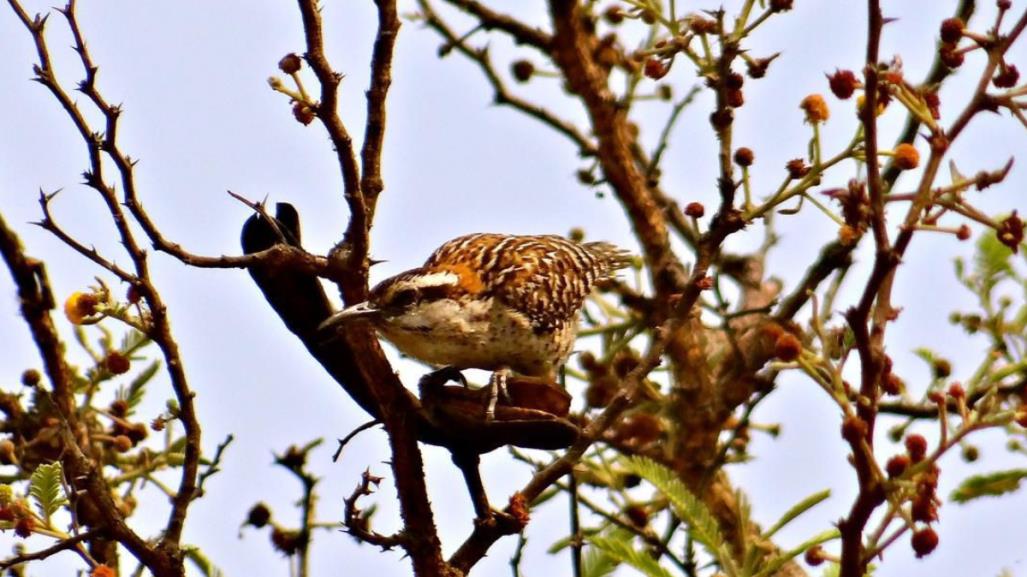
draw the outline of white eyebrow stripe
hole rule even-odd
[[[453,286],[458,284],[460,279],[458,275],[450,271],[442,271],[412,278],[402,285],[414,288],[423,288],[445,286]]]

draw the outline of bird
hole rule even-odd
[[[631,254],[607,242],[578,242],[555,235],[511,235],[491,233],[475,233],[455,238],[437,248],[423,265],[383,280],[370,291],[367,300],[340,310],[323,322],[320,330],[331,330],[354,321],[367,321],[401,352],[434,367],[460,370],[473,368],[492,371],[486,420],[492,420],[499,395],[506,395],[506,379],[513,373],[555,381],[556,375],[571,353],[576,338],[578,315],[597,282],[609,279],[632,262]]]

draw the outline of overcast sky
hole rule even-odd
[[[290,2],[108,2],[81,5],[82,25],[101,69],[99,83],[109,101],[125,103],[121,134],[123,149],[140,161],[136,173],[143,202],[165,234],[197,254],[235,254],[247,209],[224,193],[229,189],[250,198],[293,202],[302,214],[306,248],[323,253],[340,238],[347,216],[333,153],[321,127],[294,122],[286,99],[267,88],[281,56],[303,50],[298,11]],[[271,465],[271,453],[323,436],[327,443],[313,454],[312,468],[322,477],[320,519],[338,521],[342,503],[366,468],[389,477],[384,435],[376,430],[357,437],[338,464],[329,462],[335,441],[367,418],[283,327],[243,271],[190,270],[162,254],[153,256],[154,275],[167,301],[197,400],[208,451],[231,432],[236,438],[206,496],[192,507],[186,535],[230,575],[286,575],[286,564],[270,547],[265,533],[236,530],[251,505],[263,499],[285,523],[295,523],[299,483]],[[405,21],[397,46],[384,159],[385,185],[373,231],[374,281],[419,264],[439,243],[466,232],[565,233],[572,227],[637,250],[619,205],[578,183],[574,173],[582,166],[571,144],[527,118],[491,104],[491,92],[478,71],[458,56],[437,59],[438,38],[415,22]],[[43,87],[29,80],[35,56],[31,41],[5,3],[0,12],[0,208],[34,256],[44,258],[59,298],[107,276],[29,222],[40,219],[37,192],[61,190],[54,216],[82,241],[125,263],[97,195],[80,184],[86,151],[70,123]],[[860,69],[865,15],[863,2],[798,0],[794,11],[763,26],[748,44],[754,57],[782,51],[766,79],[746,82],[746,105],[736,113],[736,143],[754,149],[753,184],[758,197],[777,187],[785,161],[804,155],[809,135],[797,103],[810,92],[829,94],[823,74],[838,68]],[[754,416],[760,422],[781,422],[784,432],[775,442],[756,436],[753,463],[729,469],[734,479],[750,493],[755,518],[766,525],[800,498],[829,487],[833,497],[780,535],[782,546],[794,545],[846,514],[854,492],[854,476],[845,461],[836,408],[808,379],[788,378]],[[889,350],[912,388],[926,383],[927,369],[908,352],[925,345],[952,359],[957,377],[968,378],[983,344],[947,324],[948,311],[973,307],[973,298],[953,281],[951,260],[972,250],[949,235],[918,235],[902,267],[894,298],[904,312],[889,334]],[[996,575],[1004,568],[1026,577],[1023,541],[1027,497],[1021,494],[962,507],[950,503],[941,508],[941,547],[926,560],[915,560],[905,541],[892,548],[878,575]],[[356,134],[362,121],[374,5],[369,2],[326,2],[329,58],[344,76],[341,111]],[[705,95],[686,111],[674,132],[665,166],[664,188],[679,201],[715,203],[715,146],[707,120],[712,102]],[[881,56],[901,54],[909,79],[923,78],[933,54],[938,24],[956,2],[887,2],[884,15],[900,18],[885,29]],[[318,532],[313,547],[313,575],[409,574],[409,563],[397,552],[382,554],[335,531]],[[1027,150],[1027,130],[1007,117],[982,116],[952,149],[964,174],[1000,167],[1010,155]],[[444,544],[450,552],[470,532],[472,513],[460,476],[443,451],[427,447],[427,475]],[[792,284],[835,228],[824,216],[808,209],[798,216],[778,219],[782,241],[768,263],[774,273]],[[0,284],[0,380],[4,387],[15,387],[21,371],[40,362],[17,311],[13,288],[4,272]],[[533,512],[524,564],[528,575],[570,575],[567,559],[544,552],[564,532],[564,504],[554,502]],[[484,482],[495,503],[502,503],[531,476],[502,450],[485,457]],[[971,196],[991,215],[1027,207],[1022,157],[1005,184]],[[827,98],[833,114],[822,133],[828,155],[848,142],[856,123],[853,103]],[[81,78],[61,17],[52,15],[49,36],[60,78],[70,87]],[[959,110],[982,60],[974,54],[941,99],[946,121]],[[1006,454],[1001,434],[983,434],[980,471],[1027,464]],[[525,89],[561,113],[580,120],[582,113],[543,78]],[[475,570],[476,575],[504,575],[516,538],[506,538]],[[649,102],[637,110],[645,142],[654,143],[668,108]],[[374,521],[383,533],[398,526],[388,481],[372,500],[383,506]],[[968,471],[954,454],[944,460],[940,494],[947,495]],[[498,66],[534,54],[498,40],[491,43]],[[668,78],[681,95],[696,81],[682,61]],[[151,387],[148,414],[156,414],[170,394],[163,380]],[[895,109],[883,117],[884,144],[899,131],[902,116]],[[405,381],[413,384],[425,368],[405,361],[397,364]],[[854,173],[852,164],[826,178],[824,187],[844,184]],[[77,565],[67,557],[31,572],[39,576]],[[541,2],[521,3],[532,22],[546,22]],[[758,226],[730,242],[742,248],[760,240]],[[1010,60],[1027,68],[1027,42],[1021,41]],[[139,527],[155,527],[165,513],[137,516]],[[988,1],[972,27],[983,31],[993,8]],[[849,278],[865,279],[867,252]],[[706,1],[684,4],[688,11],[718,6]],[[7,552],[16,540],[0,534],[0,551]],[[29,11],[46,11],[51,2],[30,1]],[[916,181],[906,176],[898,185],[903,191]],[[881,457],[892,450],[882,438]]]

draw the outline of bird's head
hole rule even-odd
[[[348,307],[334,314],[321,325],[321,330],[356,321],[366,321],[380,329],[419,330],[428,326],[434,311],[439,311],[449,303],[453,303],[465,291],[458,272],[445,270],[439,271],[418,268],[400,274],[385,280],[374,287],[366,301]]]

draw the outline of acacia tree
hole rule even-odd
[[[190,381],[145,244],[193,268],[246,268],[289,331],[386,433],[403,529],[392,535],[375,531],[360,503],[382,479],[368,472],[344,504],[343,528],[363,543],[405,550],[417,575],[467,575],[500,539],[530,530],[530,510],[559,492],[571,495],[570,536],[555,546],[570,548],[573,575],[599,575],[622,563],[648,575],[767,575],[804,573],[797,556],[814,566],[829,560],[844,577],[860,576],[888,548],[907,541],[919,557],[937,547],[939,459],[982,429],[1001,429],[1013,444],[1025,434],[1024,295],[1006,291],[1025,282],[1015,259],[1025,228],[1015,210],[992,216],[979,209],[971,190],[1000,191],[1013,163],[1003,161],[970,177],[960,173],[948,150],[984,114],[997,113],[1026,126],[1027,89],[1008,55],[1027,24],[1027,12],[1000,0],[993,20],[975,19],[976,3],[963,0],[940,26],[935,62],[927,71],[904,71],[901,57],[879,53],[887,22],[879,1],[868,0],[864,61],[830,73],[825,86],[840,101],[855,97],[859,124],[847,145],[831,151],[820,136],[830,115],[827,98],[813,93],[800,103],[811,133],[806,154],[787,163],[777,184],[749,178],[756,153],[736,144],[735,119],[744,113],[747,86],[774,72],[775,54],[755,54],[747,46],[754,34],[790,16],[791,0],[745,1],[733,10],[689,11],[673,2],[548,2],[549,22],[540,27],[477,1],[420,0],[410,19],[440,37],[440,56],[458,54],[479,68],[496,101],[566,138],[584,162],[579,181],[618,200],[641,249],[635,282],[608,282],[582,317],[584,353],[564,371],[569,390],[584,392],[572,404],[554,384],[517,381],[512,402],[498,407],[494,422],[483,419],[481,393],[424,379],[417,395],[403,386],[368,327],[352,326],[330,341],[316,329],[332,310],[320,279],[334,283],[347,305],[367,298],[371,254],[370,233],[379,196],[387,193],[382,170],[392,59],[401,21],[395,2],[379,0],[363,126],[346,125],[340,114],[341,75],[329,60],[320,8],[315,1],[298,1],[305,46],[282,59],[269,86],[287,99],[297,122],[322,125],[335,152],[349,217],[342,240],[326,257],[303,249],[297,211],[286,203],[273,211],[239,196],[255,212],[244,227],[242,256],[201,256],[168,237],[144,208],[134,161],[118,139],[122,109],[105,98],[73,1],[58,11],[73,38],[84,76],[75,88],[53,69],[45,17],[30,15],[18,0],[8,2],[36,46],[35,76],[79,133],[89,157],[83,183],[102,198],[127,257],[127,266],[68,232],[50,211],[57,193],[42,192],[40,226],[99,268],[98,285],[68,296],[63,308],[93,366],[73,367],[51,313],[57,304],[42,261],[32,257],[2,220],[0,244],[44,368],[22,375],[29,394],[3,393],[4,431],[0,457],[13,473],[1,495],[0,523],[22,536],[41,534],[55,541],[43,551],[17,552],[2,564],[13,568],[69,550],[79,553],[94,575],[116,575],[125,552],[153,575],[181,575],[187,556],[206,572],[214,571],[202,553],[181,541],[189,507],[218,468],[228,441],[205,448]],[[787,371],[799,372],[822,389],[839,420],[858,491],[845,517],[796,547],[784,549],[773,540],[782,526],[827,497],[814,493],[765,530],[750,519],[744,491],[732,483],[724,466],[746,461],[754,409]],[[978,297],[980,309],[953,316],[971,334],[985,334],[990,342],[975,371],[956,383],[949,361],[923,350],[934,374],[928,383],[903,383],[890,358],[889,327],[903,320],[892,292],[913,237],[941,233],[963,240],[979,237],[974,267],[958,267],[957,280]],[[707,207],[664,185],[662,173],[675,154],[669,144],[674,124],[702,91],[710,93],[709,129],[717,144],[716,205]],[[448,558],[443,553],[423,473],[422,444],[444,446],[464,475],[475,510],[473,530]],[[783,217],[801,211],[819,211],[838,225],[800,279],[782,286],[766,268]],[[272,523],[267,508],[254,507],[249,523],[273,526],[273,542],[307,575],[317,479],[305,469],[309,445],[284,452],[276,460],[303,481],[302,525],[293,531]],[[478,471],[478,455],[504,447],[536,472],[501,508],[491,506]],[[167,520],[157,536],[143,535],[130,521],[142,481],[156,484],[171,500]],[[958,501],[1013,490],[1027,472],[1012,470],[971,477],[952,498]],[[662,98],[668,113],[655,146],[647,146],[637,125],[640,101]],[[554,75],[583,116],[559,115],[556,104],[532,101],[531,85]],[[175,398],[159,416],[137,414],[147,383],[163,369]],[[960,106],[941,109],[939,91],[963,67],[977,79]],[[494,39],[508,39],[531,54],[505,63],[487,49]],[[906,124],[896,142],[882,142],[879,124],[883,114],[901,114]],[[905,450],[889,459],[877,433],[890,418]],[[741,235],[763,235],[752,251],[729,251],[724,244]],[[131,364],[152,342],[159,358],[140,371]],[[865,274],[851,265],[861,249],[873,260]],[[109,402],[111,382],[131,376]],[[151,430],[164,432],[165,443],[146,442]],[[901,175],[913,173],[911,188],[897,188]],[[124,298],[109,286],[117,281],[128,287]],[[158,481],[172,470],[176,483]],[[95,346],[85,329],[101,334]],[[841,292],[855,286],[851,303]]]

